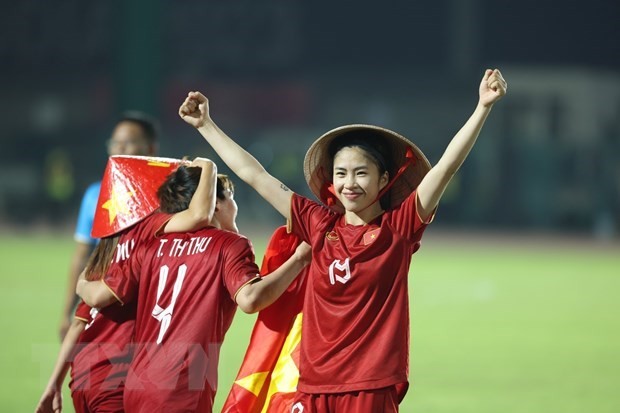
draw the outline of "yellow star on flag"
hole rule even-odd
[[[270,372],[266,371],[264,372],[259,372],[251,374],[241,379],[235,381],[235,383],[253,393],[257,398]]]
[[[380,229],[381,228],[377,228],[366,232],[363,237],[363,241],[364,245],[368,245],[372,243],[376,239],[377,239]]]
[[[268,392],[265,400],[265,404],[261,412],[263,413],[267,412],[271,397],[276,393],[288,393],[296,391],[299,375],[299,370],[292,357],[293,352],[300,342],[301,336],[301,329],[302,313],[299,313],[296,318],[284,343],[278,359],[272,371],[254,373],[235,381],[235,383],[249,391],[258,397],[269,375],[271,375]]]
[[[296,391],[299,378],[299,370],[292,357],[293,352],[300,342],[301,336],[301,331],[302,313],[299,313],[296,317],[293,325],[286,339],[279,357],[271,376],[272,376],[264,407],[261,413],[266,413],[271,397],[276,393],[290,393]]]
[[[132,191],[123,192],[121,193],[117,192],[116,188],[113,188],[110,199],[108,199],[103,205],[102,203],[102,208],[107,209],[109,214],[109,221],[111,225],[118,214],[125,215],[129,213],[129,209],[128,200],[136,193]]]

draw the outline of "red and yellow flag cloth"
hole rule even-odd
[[[157,190],[169,174],[184,162],[179,159],[141,156],[117,155],[109,157],[102,181],[91,233],[94,238],[103,238],[114,234],[135,224],[146,217],[159,207],[159,201],[157,197]]]
[[[259,312],[245,356],[235,381],[224,404],[222,413],[262,413],[289,412],[295,395],[299,376],[299,348],[301,333],[302,310],[308,267],[306,267],[278,300],[265,309]],[[261,274],[265,275],[275,270],[291,256],[301,241],[297,236],[288,233],[283,225],[275,230],[266,249],[261,268]]]

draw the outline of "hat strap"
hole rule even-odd
[[[320,195],[321,200],[323,200],[328,207],[332,207],[332,206],[336,205],[337,201],[336,193],[334,187],[333,182],[327,179],[327,175],[326,175],[323,167],[321,165],[319,172],[320,177],[323,181],[323,185],[321,186]]]
[[[380,200],[383,195],[391,188],[396,181],[405,171],[408,167],[415,164],[417,160],[411,148],[412,147],[408,147],[405,154],[406,159],[404,164],[400,167],[395,175],[388,183],[379,193],[374,201]]]

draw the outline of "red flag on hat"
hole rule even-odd
[[[307,266],[277,301],[260,312],[252,332],[249,345],[236,379],[225,402],[222,413],[243,413],[286,412],[290,411],[295,394],[299,375],[299,345],[301,337],[301,327],[303,299],[306,285]],[[261,268],[261,275],[271,273],[285,262],[294,252],[300,241],[298,237],[286,232],[286,227],[282,226],[276,229],[267,247]]]
[[[99,238],[110,236],[135,224],[146,217],[159,207],[159,201],[156,194],[157,190],[167,176],[183,162],[178,159],[155,157],[118,155],[109,157],[102,181],[91,233],[92,237]]]

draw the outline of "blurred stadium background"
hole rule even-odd
[[[567,383],[564,394],[584,401],[577,411],[608,412],[620,410],[620,400],[604,389],[618,387],[618,306],[607,293],[618,290],[620,223],[620,60],[619,37],[620,5],[615,0],[502,2],[483,0],[398,1],[382,3],[360,0],[353,2],[281,0],[197,1],[138,0],[98,2],[22,0],[2,3],[0,49],[0,212],[2,275],[10,299],[2,300],[3,352],[4,368],[0,411],[21,411],[33,408],[56,351],[56,328],[70,255],[72,233],[81,195],[88,184],[99,179],[106,162],[105,144],[116,118],[125,110],[142,109],[162,121],[161,156],[215,156],[198,134],[177,117],[177,109],[188,90],[201,90],[210,98],[212,115],[217,123],[295,191],[308,195],[301,167],[305,150],[320,133],[345,123],[375,123],[397,131],[415,141],[433,164],[476,105],[478,83],[485,67],[499,67],[509,83],[509,94],[495,107],[474,150],[442,200],[437,219],[427,233],[431,241],[420,251],[422,281],[442,272],[434,269],[449,257],[467,259],[462,249],[482,261],[462,263],[472,273],[482,264],[488,270],[482,282],[459,277],[460,264],[446,270],[431,289],[447,306],[459,305],[458,288],[474,288],[473,295],[495,291],[497,278],[507,276],[502,265],[523,265],[522,272],[514,274],[509,288],[525,301],[533,290],[542,307],[555,310],[570,302],[576,306],[539,324],[540,311],[529,311],[504,327],[501,346],[547,331],[529,368],[513,370],[510,381],[482,381],[485,392],[467,391],[471,377],[466,373],[494,365],[476,366],[442,381],[451,366],[443,366],[430,377],[417,373],[413,352],[413,378],[419,386],[407,399],[424,398],[424,385],[438,402],[418,405],[425,412],[447,412],[478,397],[482,407],[461,410],[483,412],[517,402],[492,396],[488,386],[507,396],[511,387],[522,399],[538,363],[567,337],[549,327],[580,331],[591,339],[564,348],[567,362],[586,347],[600,358],[580,359],[600,393],[580,393],[580,382]],[[235,195],[240,206],[239,227],[256,239],[258,253],[272,228],[283,222],[271,207],[240,182]],[[580,371],[547,366],[532,401],[545,401],[545,386]],[[413,301],[421,300],[418,316],[414,316],[414,336],[430,345],[423,326],[415,327],[415,319],[438,306],[420,286]],[[472,337],[441,338],[437,339],[456,361],[472,354],[455,352]],[[550,393],[546,411],[572,411]],[[492,248],[498,241],[515,255],[511,259]],[[537,266],[536,251],[550,258]],[[42,347],[50,351],[43,362],[37,354]],[[587,409],[592,399],[599,399],[598,409]],[[516,347],[515,354],[528,354],[528,347]],[[242,347],[251,319],[239,339]],[[479,326],[470,331],[494,334]],[[36,337],[23,333],[35,327]],[[578,268],[573,277],[561,275]],[[539,411],[526,407],[512,411]]]

